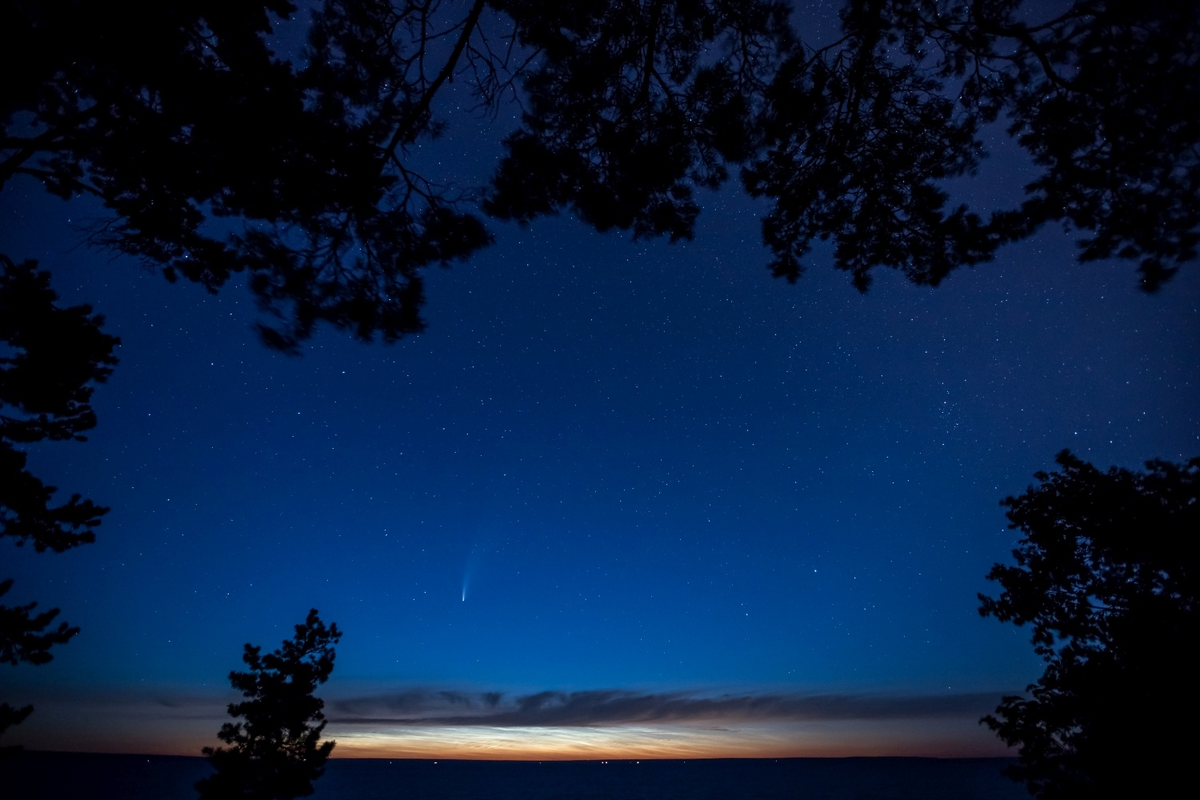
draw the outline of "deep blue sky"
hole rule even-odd
[[[998,752],[976,718],[1041,674],[1023,631],[978,617],[976,593],[990,589],[983,575],[1015,545],[998,501],[1023,490],[1064,446],[1102,466],[1200,454],[1200,275],[1188,270],[1152,297],[1138,292],[1131,264],[1075,264],[1073,243],[1058,230],[1003,251],[995,263],[958,271],[934,290],[884,274],[861,296],[819,248],[796,286],[769,277],[754,204],[734,189],[708,198],[694,242],[676,246],[595,233],[569,218],[496,228],[497,244],[468,263],[429,273],[428,332],[391,346],[366,345],[324,330],[294,359],[265,350],[251,332],[256,308],[239,285],[213,297],[83,247],[75,225],[98,209],[55,201],[27,182],[0,195],[0,252],[42,261],[65,302],[91,302],[122,341],[118,370],[94,395],[100,423],[87,442],[39,446],[31,460],[36,475],[112,507],[94,544],[60,556],[5,549],[5,571],[18,579],[12,597],[56,606],[84,631],[45,666],[5,674],[9,702],[32,699],[40,708],[13,738],[37,747],[192,752],[215,741],[230,671],[247,641],[274,647],[313,605],[346,631],[327,693],[341,752],[407,752],[416,730],[432,754],[468,727],[475,738],[552,736],[562,728],[536,718],[480,727],[490,708],[479,692],[502,692],[501,711],[531,693],[616,691],[636,700],[768,697],[778,712],[682,712],[648,734],[611,706],[569,723],[608,743],[684,729],[718,743],[772,741],[762,752]],[[1006,194],[1023,176],[1012,159],[993,163],[970,192],[977,199]],[[423,726],[393,720],[467,713],[479,717]],[[859,707],[822,712],[818,699]],[[594,694],[548,700],[561,708]]]

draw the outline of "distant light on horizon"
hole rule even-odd
[[[567,725],[502,725],[413,722],[373,719],[330,719],[323,737],[335,741],[334,758],[530,760],[595,760],[900,756],[933,757],[988,757],[1013,755],[1009,749],[978,721],[979,713],[963,709],[946,715],[918,717],[902,714],[885,718],[793,719],[756,720],[733,716],[685,720]],[[164,692],[141,695],[117,694],[106,698],[38,697],[38,713],[27,721],[22,740],[30,750],[199,756],[202,747],[221,745],[215,734],[225,720],[225,696],[173,696]],[[325,714],[335,715],[338,699],[329,698]]]
[[[1012,755],[991,733],[974,722],[955,719],[924,725],[924,736],[913,737],[913,721],[848,721],[796,722],[726,725],[708,724],[631,725],[592,727],[374,726],[351,724],[331,725],[326,733],[337,742],[335,757],[494,760],[594,760],[904,756],[943,757],[980,757]]]

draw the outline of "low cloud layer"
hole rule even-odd
[[[994,709],[1000,693],[928,695],[873,695],[727,694],[709,696],[682,692],[644,693],[622,690],[603,690],[568,692],[549,691],[511,696],[496,692],[472,693],[449,691],[411,690],[396,694],[334,700],[328,703],[327,714],[332,723],[364,723],[433,726],[578,727],[691,722],[704,723],[768,721],[875,720],[978,716]]]
[[[389,758],[550,759],[904,756],[962,757],[1007,755],[1004,744],[977,721],[997,705],[1002,692],[930,695],[672,692],[613,690],[570,692],[548,691],[527,694],[416,689],[356,696],[341,695],[327,686],[325,711],[332,724],[325,734],[338,741],[339,756]],[[226,704],[241,698],[229,691],[200,694],[162,691],[23,693],[19,700],[37,705],[37,713],[22,725],[21,740],[31,749],[196,755],[202,746],[219,744],[215,734],[227,720]]]

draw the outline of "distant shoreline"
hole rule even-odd
[[[746,757],[643,758],[547,759],[472,759],[451,757],[431,758],[360,756],[338,756],[335,752],[330,759],[345,762],[389,762],[434,763],[526,764],[539,763],[570,764],[597,764],[601,763],[632,764],[646,762],[659,763],[779,762],[918,761],[941,762],[1017,762],[1016,756],[905,756],[891,755],[869,756],[858,755],[842,756]],[[206,756],[198,755],[142,753],[121,753],[22,749],[15,757],[19,758],[24,755],[86,757],[95,757],[208,760]]]
[[[791,800],[798,796],[815,796],[841,800],[871,800],[884,796],[898,800],[1017,800],[1028,797],[1023,787],[1005,778],[1002,771],[1016,759],[989,757],[943,758],[924,756],[853,756],[845,757],[558,760],[512,760],[368,758],[332,759],[314,786],[313,800],[600,800]],[[195,783],[212,773],[204,756],[89,753],[31,750],[0,763],[0,781],[9,790],[5,800],[39,800],[86,797],[91,800],[196,800]]]

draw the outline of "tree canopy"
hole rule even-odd
[[[113,216],[90,230],[91,241],[146,259],[170,278],[184,277],[215,289],[242,271],[271,319],[263,334],[276,347],[295,348],[321,320],[365,338],[394,339],[421,329],[422,269],[467,257],[492,241],[481,213],[523,221],[566,209],[597,228],[679,239],[692,237],[699,209],[697,190],[717,187],[738,171],[747,190],[769,202],[762,228],[775,274],[795,280],[814,239],[833,239],[836,263],[864,290],[877,266],[897,268],[918,283],[936,284],[957,266],[987,261],[999,247],[1056,220],[1083,232],[1081,259],[1122,258],[1137,261],[1143,287],[1153,290],[1196,254],[1200,181],[1200,28],[1196,4],[1151,0],[1076,0],[1051,18],[1040,5],[1003,0],[968,3],[846,0],[837,42],[811,41],[789,21],[790,4],[773,0],[374,2],[330,0],[314,12],[300,53],[286,53],[273,26],[299,12],[289,1],[82,4],[66,0],[8,0],[0,27],[0,65],[10,77],[0,100],[0,186],[18,176],[34,177],[58,195],[92,194]],[[521,103],[521,123],[504,135],[505,154],[486,187],[459,187],[416,166],[415,147],[447,132],[434,100],[456,81],[484,113],[512,100]],[[973,174],[982,159],[981,126],[1002,120],[1036,167],[1019,208],[987,210],[951,204],[944,180]]]
[[[18,547],[30,543],[37,552],[60,552],[94,541],[94,529],[108,510],[76,494],[57,506],[52,502],[57,487],[48,486],[26,469],[27,453],[19,448],[44,440],[85,440],[83,433],[97,424],[90,402],[95,384],[105,381],[118,361],[112,352],[120,340],[102,332],[103,318],[86,305],[59,307],[47,273],[30,260],[17,264],[0,254],[0,396],[0,539],[11,539]],[[0,664],[42,664],[52,660],[51,648],[72,638],[79,629],[61,621],[54,627],[59,608],[38,612],[36,602],[12,606],[0,604]],[[14,708],[4,704],[0,706],[0,732],[28,716],[33,707]],[[14,581],[0,577],[0,598],[9,593]]]
[[[245,800],[284,800],[312,794],[312,782],[323,774],[325,763],[333,749],[334,741],[319,742],[325,725],[322,700],[314,696],[314,690],[328,679],[334,667],[335,647],[342,635],[335,624],[324,625],[315,609],[311,609],[304,623],[295,626],[295,635],[271,653],[262,656],[261,647],[245,644],[242,658],[249,670],[245,672],[231,671],[229,681],[247,700],[229,705],[228,714],[243,721],[224,724],[217,736],[230,747],[205,747],[203,751],[216,771],[196,784],[202,800],[241,798]]]
[[[1035,474],[1039,485],[1004,501],[1011,526],[1025,534],[1014,553],[1015,565],[995,565],[988,576],[1003,588],[997,599],[980,595],[980,614],[1031,627],[1034,649],[1048,662],[1044,675],[1028,689],[1029,697],[1008,696],[984,722],[1009,744],[1020,746],[1020,763],[1012,772],[1043,800],[1105,796],[1170,796],[1190,773],[1192,736],[1183,733],[1200,711],[1195,685],[1193,647],[1200,638],[1200,457],[1183,464],[1149,461],[1143,473],[1114,467],[1104,472],[1064,451],[1057,456],[1059,472]]]
[[[310,15],[302,45],[291,45],[280,25],[300,13],[291,0],[86,3],[75,0],[0,0],[0,189],[32,179],[58,197],[92,196],[110,215],[87,229],[89,242],[150,263],[169,280],[187,279],[215,291],[241,272],[266,315],[259,330],[268,345],[294,353],[322,322],[364,339],[394,340],[422,330],[423,271],[470,257],[493,241],[484,217],[528,223],[542,215],[569,212],[595,228],[682,240],[694,236],[702,193],[736,178],[767,207],[761,227],[773,274],[796,281],[815,240],[833,240],[835,265],[865,291],[877,267],[897,269],[915,283],[936,285],[957,267],[986,262],[1002,247],[1057,221],[1080,233],[1081,260],[1117,258],[1136,262],[1142,288],[1155,290],[1195,257],[1200,236],[1200,5],[1172,0],[1073,0],[1054,10],[1018,0],[844,0],[836,41],[815,40],[796,26],[786,0],[326,0]],[[5,362],[4,402],[21,411],[0,430],[0,504],[5,534],[55,551],[88,541],[104,509],[78,496],[54,507],[52,489],[27,472],[19,443],[80,436],[95,421],[86,399],[115,363],[110,338],[87,308],[57,309],[42,272],[4,256],[5,291],[30,292],[59,323],[44,328],[35,316],[14,315],[5,340],[32,358],[47,344],[70,356],[51,371],[63,377],[48,388],[17,362]],[[462,186],[418,156],[419,148],[452,130],[440,110],[452,83],[458,99],[496,122],[502,104],[519,104],[516,129],[494,126],[504,153],[484,186]],[[947,181],[974,176],[984,157],[982,130],[1001,124],[1032,162],[1024,199],[1015,208],[975,208],[953,203]],[[53,619],[22,605],[14,618],[45,624],[20,635],[70,638],[70,626],[42,635]]]

